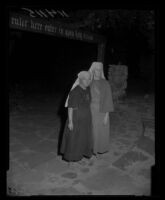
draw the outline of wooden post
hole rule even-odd
[[[97,61],[104,63],[105,49],[105,43],[99,43],[98,46],[98,50]]]

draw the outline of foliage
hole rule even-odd
[[[70,27],[83,30],[92,32],[103,35],[108,39],[110,39],[112,45],[112,39],[115,43],[115,46],[119,42],[121,48],[127,48],[132,42],[130,35],[134,41],[138,41],[138,43],[141,47],[148,46],[149,49],[153,51],[155,47],[154,45],[155,39],[154,41],[155,19],[155,10],[140,10],[114,9],[110,10],[106,9],[101,9],[99,10],[80,10],[74,11],[70,14],[70,18],[67,19],[67,23],[69,23]],[[144,41],[146,41],[148,45],[144,45]]]
[[[132,10],[120,9],[112,10],[102,9],[100,10],[79,10],[75,12],[72,13],[70,21],[78,28],[84,28],[92,31],[96,31],[96,32],[100,29],[111,29],[114,31],[119,31],[119,30],[135,28],[139,30],[141,32],[147,35],[150,31],[154,30],[155,22],[154,18],[155,16],[154,10]]]

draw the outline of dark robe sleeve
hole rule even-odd
[[[114,110],[114,106],[113,102],[112,93],[111,87],[108,81],[105,81],[103,85],[102,95],[101,108],[101,112],[105,113],[106,112],[113,112]]]
[[[78,107],[79,97],[79,91],[77,87],[75,88],[69,93],[68,106],[68,107],[73,108],[77,108]]]

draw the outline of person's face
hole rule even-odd
[[[91,82],[91,77],[89,73],[89,76],[82,79],[81,78],[81,83],[84,87],[88,87],[89,86]]]
[[[100,79],[101,78],[102,70],[98,68],[97,70],[97,67],[94,71],[94,78]]]

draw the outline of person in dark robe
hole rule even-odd
[[[61,146],[60,151],[62,153],[63,157],[64,160],[68,161],[69,164],[73,164],[73,162],[80,162],[84,157],[89,158],[92,156],[93,148],[92,124],[91,112],[90,107],[91,99],[90,90],[89,86],[91,81],[91,75],[88,71],[83,71],[78,74],[78,77],[71,90],[66,101],[65,105],[68,109],[68,118],[66,124],[66,126],[64,132]]]

